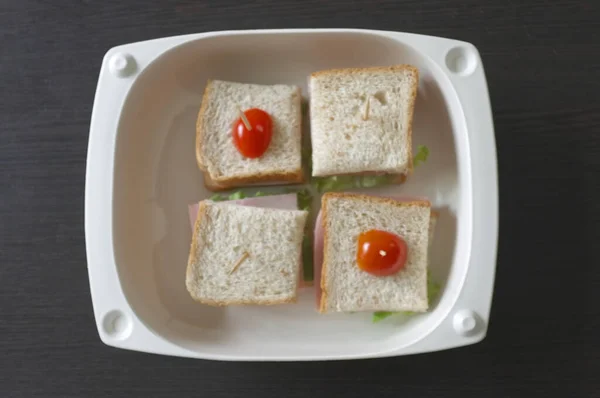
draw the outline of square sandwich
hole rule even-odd
[[[207,200],[199,203],[194,229],[186,275],[186,287],[193,299],[205,304],[218,306],[236,304],[259,304],[266,305],[292,302],[296,300],[299,277],[301,272],[302,244],[307,215],[305,211],[253,207],[227,203],[218,203]]]
[[[207,188],[216,191],[242,186],[258,184],[297,183],[304,181],[301,159],[301,93],[299,87],[286,85],[268,85],[248,84],[215,80],[210,80],[206,85],[196,125],[196,156],[198,165],[204,175],[204,181]],[[243,156],[234,144],[232,134],[236,122],[240,120],[240,112],[254,108],[259,109],[269,114],[272,124],[272,135],[267,149],[260,157],[250,158]]]
[[[391,175],[393,181],[403,182],[412,170],[412,122],[418,84],[418,70],[409,64],[387,67],[354,68],[329,70],[313,73],[309,78],[312,151],[312,176],[369,175]]]
[[[401,311],[424,312],[428,309],[427,274],[429,241],[432,230],[430,202],[423,200],[400,200],[356,194],[340,193],[328,193],[322,197],[321,227],[323,231],[323,257],[320,284],[321,291],[319,308],[320,312],[391,311]],[[359,249],[359,235],[372,230],[385,231],[402,238],[406,245],[405,263],[399,271],[385,276],[375,275],[364,270],[357,264],[357,253]],[[380,251],[384,257],[386,252]]]

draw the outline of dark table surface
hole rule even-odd
[[[0,391],[1,397],[138,396],[360,397],[375,396],[440,397],[545,397],[553,393],[566,397],[600,397],[600,377],[596,371],[600,358],[600,257],[594,247],[600,237],[600,5],[597,0],[492,0],[319,1],[261,0],[242,5],[231,0],[213,1],[27,1],[0,1]],[[114,45],[153,38],[211,30],[292,27],[358,27],[404,31],[455,38],[474,43],[481,53],[486,71],[495,119],[500,189],[500,235],[496,287],[487,339],[477,345],[438,353],[378,360],[313,363],[225,363],[157,356],[109,348],[101,343],[94,322],[87,277],[83,222],[83,199],[88,131],[97,77],[104,52]]]

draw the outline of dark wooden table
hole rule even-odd
[[[597,0],[521,1],[430,0],[376,1],[259,0],[241,6],[234,0],[209,1],[23,1],[0,1],[0,317],[0,397],[184,396],[311,397],[546,397],[553,393],[563,397],[600,397],[600,350],[600,257],[597,250],[600,233],[600,4]],[[114,45],[170,35],[236,28],[289,28],[293,27],[360,27],[404,31],[450,37],[471,42],[479,48],[485,65],[495,118],[500,187],[500,237],[496,286],[488,336],[482,343],[465,348],[424,355],[377,360],[321,363],[224,363],[157,356],[108,348],[100,342],[94,323],[87,276],[83,224],[84,175],[89,123],[100,62],[106,50]]]

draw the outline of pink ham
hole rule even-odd
[[[192,231],[194,231],[195,224],[197,217],[199,206],[198,202],[194,204],[192,204],[188,205],[188,212],[190,224]]]
[[[276,209],[287,210],[298,210],[297,198],[297,194],[293,193],[291,194],[275,195],[258,197],[254,197],[237,200],[227,201],[230,203],[245,206]],[[195,224],[197,217],[199,205],[197,203],[188,205],[188,209],[190,224],[193,231]],[[300,272],[299,279],[299,289],[307,286],[303,278],[303,272]],[[302,263],[302,256],[300,259],[300,263]]]
[[[322,224],[322,212],[319,211],[315,224],[313,248],[314,274],[314,281],[315,287],[317,308],[320,308],[320,303],[322,294],[321,283],[322,266],[324,258],[324,232]],[[405,197],[388,197],[389,198],[400,201],[429,200],[425,198],[403,196]]]
[[[320,308],[321,294],[322,294],[321,285],[321,274],[322,266],[324,258],[324,231],[322,225],[322,213],[323,212],[319,211],[315,224],[313,247],[313,259],[314,281],[316,297],[317,308]]]

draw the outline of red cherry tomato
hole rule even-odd
[[[248,129],[241,117],[235,122],[233,130],[233,140],[234,144],[242,156],[249,158],[257,158],[263,155],[269,147],[272,136],[272,121],[270,115],[261,109],[253,108],[243,112],[250,125],[251,129]]]
[[[408,250],[406,242],[400,237],[392,233],[380,230],[370,230],[360,234],[358,240],[357,262],[360,269],[377,276],[386,276],[394,274],[404,268],[407,258],[407,254]]]

